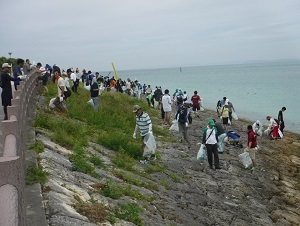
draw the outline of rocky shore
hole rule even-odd
[[[202,136],[202,132],[209,119],[213,118],[217,119],[215,113],[210,111],[202,111],[199,118],[194,118],[188,132],[190,144],[178,142],[179,134],[172,133],[173,141],[162,141],[161,137],[157,137],[158,159],[148,164],[141,164],[137,160],[131,170],[117,168],[113,159],[118,154],[95,143],[89,143],[85,150],[88,155],[99,157],[103,161],[103,165],[96,168],[97,177],[75,171],[69,157],[73,152],[49,140],[49,132],[41,129],[36,129],[36,139],[42,142],[45,148],[44,152],[39,154],[40,164],[44,170],[49,173],[48,181],[43,188],[43,196],[47,218],[49,225],[146,225],[263,225],[300,225],[300,135],[286,132],[283,139],[274,141],[263,137],[258,140],[260,148],[257,153],[258,172],[253,173],[248,169],[244,169],[237,156],[245,149],[228,144],[225,145],[225,152],[219,155],[220,159],[221,170],[211,170],[206,161],[197,161],[196,156]],[[100,215],[107,210],[115,210],[127,203],[131,203],[140,207],[139,217],[132,221],[120,219],[116,216],[109,218]],[[244,120],[237,120],[229,129],[234,131],[241,135],[241,140],[245,147],[247,140],[246,126],[250,123]],[[103,189],[109,185],[122,189],[129,188],[134,194],[128,192],[117,198],[103,194]],[[165,133],[170,132],[165,127]]]

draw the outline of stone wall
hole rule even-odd
[[[24,201],[25,177],[25,133],[27,125],[27,118],[29,109],[28,108],[30,100],[36,91],[36,81],[37,75],[35,71],[30,73],[26,81],[21,81],[17,91],[14,92],[14,97],[12,100],[12,106],[8,106],[8,118],[10,119],[1,122],[2,135],[3,155],[0,159],[0,225],[11,226],[21,226],[26,225],[26,207]]]

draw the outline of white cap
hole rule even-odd
[[[11,64],[5,63],[3,65],[2,63],[2,68],[11,68],[13,66],[9,65]]]

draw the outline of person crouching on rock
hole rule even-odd
[[[205,144],[207,151],[208,162],[210,166],[211,170],[213,167],[212,155],[214,155],[214,161],[215,169],[221,169],[221,167],[219,165],[218,146],[218,132],[216,128],[215,127],[215,123],[213,120],[209,120],[208,122],[208,126],[204,129],[203,134],[202,144]]]
[[[257,137],[254,131],[253,132],[253,127],[250,125],[249,124],[247,128],[248,132],[248,144],[246,149],[244,150],[248,152],[252,161],[252,166],[251,171],[256,171],[256,164],[255,153],[257,145]]]

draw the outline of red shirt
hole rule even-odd
[[[250,149],[251,148],[255,148],[257,145],[256,135],[253,130],[249,131],[248,132],[248,145],[249,147],[249,143],[252,142],[251,145]]]
[[[199,101],[201,100],[199,95],[195,94],[191,97],[191,100],[193,104],[193,106],[199,106]]]

